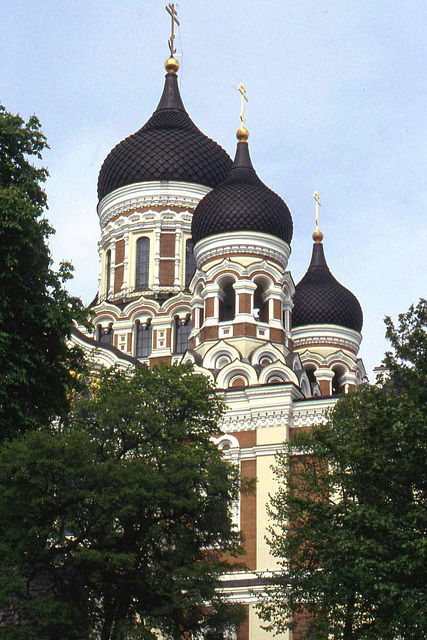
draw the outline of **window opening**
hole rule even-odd
[[[194,243],[192,239],[188,239],[186,242],[186,251],[185,274],[185,287],[188,288],[196,270],[196,267],[194,255]]]
[[[147,357],[151,354],[152,350],[152,326],[151,321],[144,323],[138,321],[136,325],[136,358],[143,358]]]
[[[263,297],[264,291],[263,287],[258,283],[255,291],[254,296],[253,313],[255,320],[262,322],[268,322],[268,302],[263,301]]]
[[[113,334],[114,336],[113,326],[111,322],[107,327],[103,327],[100,325],[98,325],[98,341],[104,344],[113,344]]]
[[[111,250],[108,250],[106,254],[106,296],[108,297],[110,289],[111,283]]]
[[[148,284],[149,266],[149,259],[150,243],[149,238],[144,237],[138,239],[137,243],[136,260],[136,288],[141,289],[146,288]]]
[[[235,291],[233,286],[233,282],[229,281],[223,288],[224,298],[220,303],[220,321],[230,321],[234,319],[235,315]]]
[[[175,353],[184,353],[188,348],[188,343],[190,335],[192,329],[191,318],[190,313],[186,317],[181,319],[178,317],[175,318]]]
[[[333,369],[334,375],[332,381],[332,395],[338,395],[341,393],[340,388],[341,390],[342,383],[341,379],[344,373],[341,369],[337,368],[338,369]]]

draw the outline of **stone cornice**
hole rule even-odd
[[[362,335],[357,331],[334,325],[307,325],[307,326],[292,328],[292,337],[295,349],[307,348],[312,345],[319,345],[324,344],[337,346],[341,348],[348,349],[357,354],[362,340]]]
[[[291,250],[289,245],[286,242],[268,234],[245,231],[241,232],[231,232],[224,235],[219,235],[211,236],[198,242],[195,247],[194,251],[196,263],[200,265],[208,260],[216,258],[224,255],[243,254],[257,255],[275,260],[285,269],[288,261]]]
[[[105,196],[100,202],[97,209],[101,227],[102,228],[113,218],[123,212],[139,208],[162,207],[175,207],[193,210],[199,202],[211,189],[202,185],[172,181],[153,182],[134,183],[133,184],[122,187]]]

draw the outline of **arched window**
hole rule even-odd
[[[307,364],[309,365],[304,365],[304,369],[307,375],[310,384],[315,384],[317,381],[315,375],[316,368],[315,365],[313,365]]]
[[[188,288],[191,281],[195,272],[196,268],[194,256],[194,243],[192,239],[188,239],[186,242],[186,249],[185,272],[185,287]]]
[[[219,321],[230,321],[234,319],[235,315],[235,291],[233,285],[233,281],[228,281],[223,287],[223,296],[220,300],[220,310]]]
[[[152,350],[152,325],[150,320],[145,323],[141,323],[140,321],[137,321],[136,326],[136,358],[143,358],[147,357],[151,354]]]
[[[255,320],[263,322],[268,322],[268,302],[263,300],[264,288],[261,284],[258,283],[255,291],[254,292],[253,313]]]
[[[285,382],[284,378],[276,374],[274,374],[268,378],[267,383],[268,384],[280,383],[284,383]]]
[[[334,376],[332,380],[332,395],[339,395],[341,392],[342,382],[342,378],[345,372],[344,368],[339,366],[335,367],[333,367]]]
[[[97,332],[97,340],[102,343],[107,344],[113,344],[113,337],[114,333],[113,328],[113,323],[109,323],[108,327],[103,327],[100,325],[98,325]]]
[[[229,384],[229,388],[240,387],[245,387],[249,385],[248,380],[243,376],[239,375],[230,379]]]
[[[108,297],[110,289],[111,283],[111,250],[108,250],[106,254],[106,290],[105,294],[107,298]]]
[[[136,247],[136,289],[144,289],[148,286],[149,266],[150,240],[146,236],[138,239]]]
[[[220,354],[216,359],[215,361],[214,368],[219,369],[221,369],[228,365],[231,361],[231,357],[228,355],[224,354]]]
[[[183,353],[187,350],[188,346],[189,337],[191,332],[192,327],[191,322],[191,317],[189,313],[186,317],[181,319],[178,317],[175,318],[175,346],[174,353]]]

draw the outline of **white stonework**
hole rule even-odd
[[[211,189],[202,185],[175,181],[150,181],[146,182],[133,184],[122,187],[105,196],[98,205],[98,212],[101,228],[105,227],[112,218],[124,212],[128,212],[139,208],[148,209],[152,207],[162,207],[181,208],[193,210],[199,202]]]
[[[211,236],[198,242],[195,248],[195,257],[197,262],[200,263],[225,254],[258,254],[275,260],[286,268],[291,249],[287,243],[279,239],[264,233],[244,231],[246,232],[229,232],[225,235],[217,235]]]

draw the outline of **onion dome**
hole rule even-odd
[[[257,175],[251,162],[247,140],[248,134],[247,130],[242,127],[237,132],[238,141],[235,159],[229,175],[222,184],[215,188],[202,199],[195,210],[192,222],[192,236],[195,243],[204,238],[214,235],[232,232],[248,231],[261,232],[275,236],[290,244],[293,233],[293,226],[291,214],[284,201],[264,184]]]
[[[109,153],[100,170],[98,181],[98,196],[100,200],[109,193],[123,186],[140,182],[173,180],[201,184],[213,188],[223,181],[229,172],[232,164],[230,157],[222,147],[202,133],[192,121],[186,112],[179,91],[176,72],[179,66],[173,57],[166,62],[167,72],[163,93],[156,111],[141,129],[121,142]]]
[[[363,324],[363,314],[360,304],[355,295],[338,282],[331,273],[326,261],[322,242],[323,234],[317,230],[312,234],[315,241],[310,266],[302,279],[296,286],[293,300],[294,304],[292,316],[292,328],[309,325],[336,325],[360,332]]]

